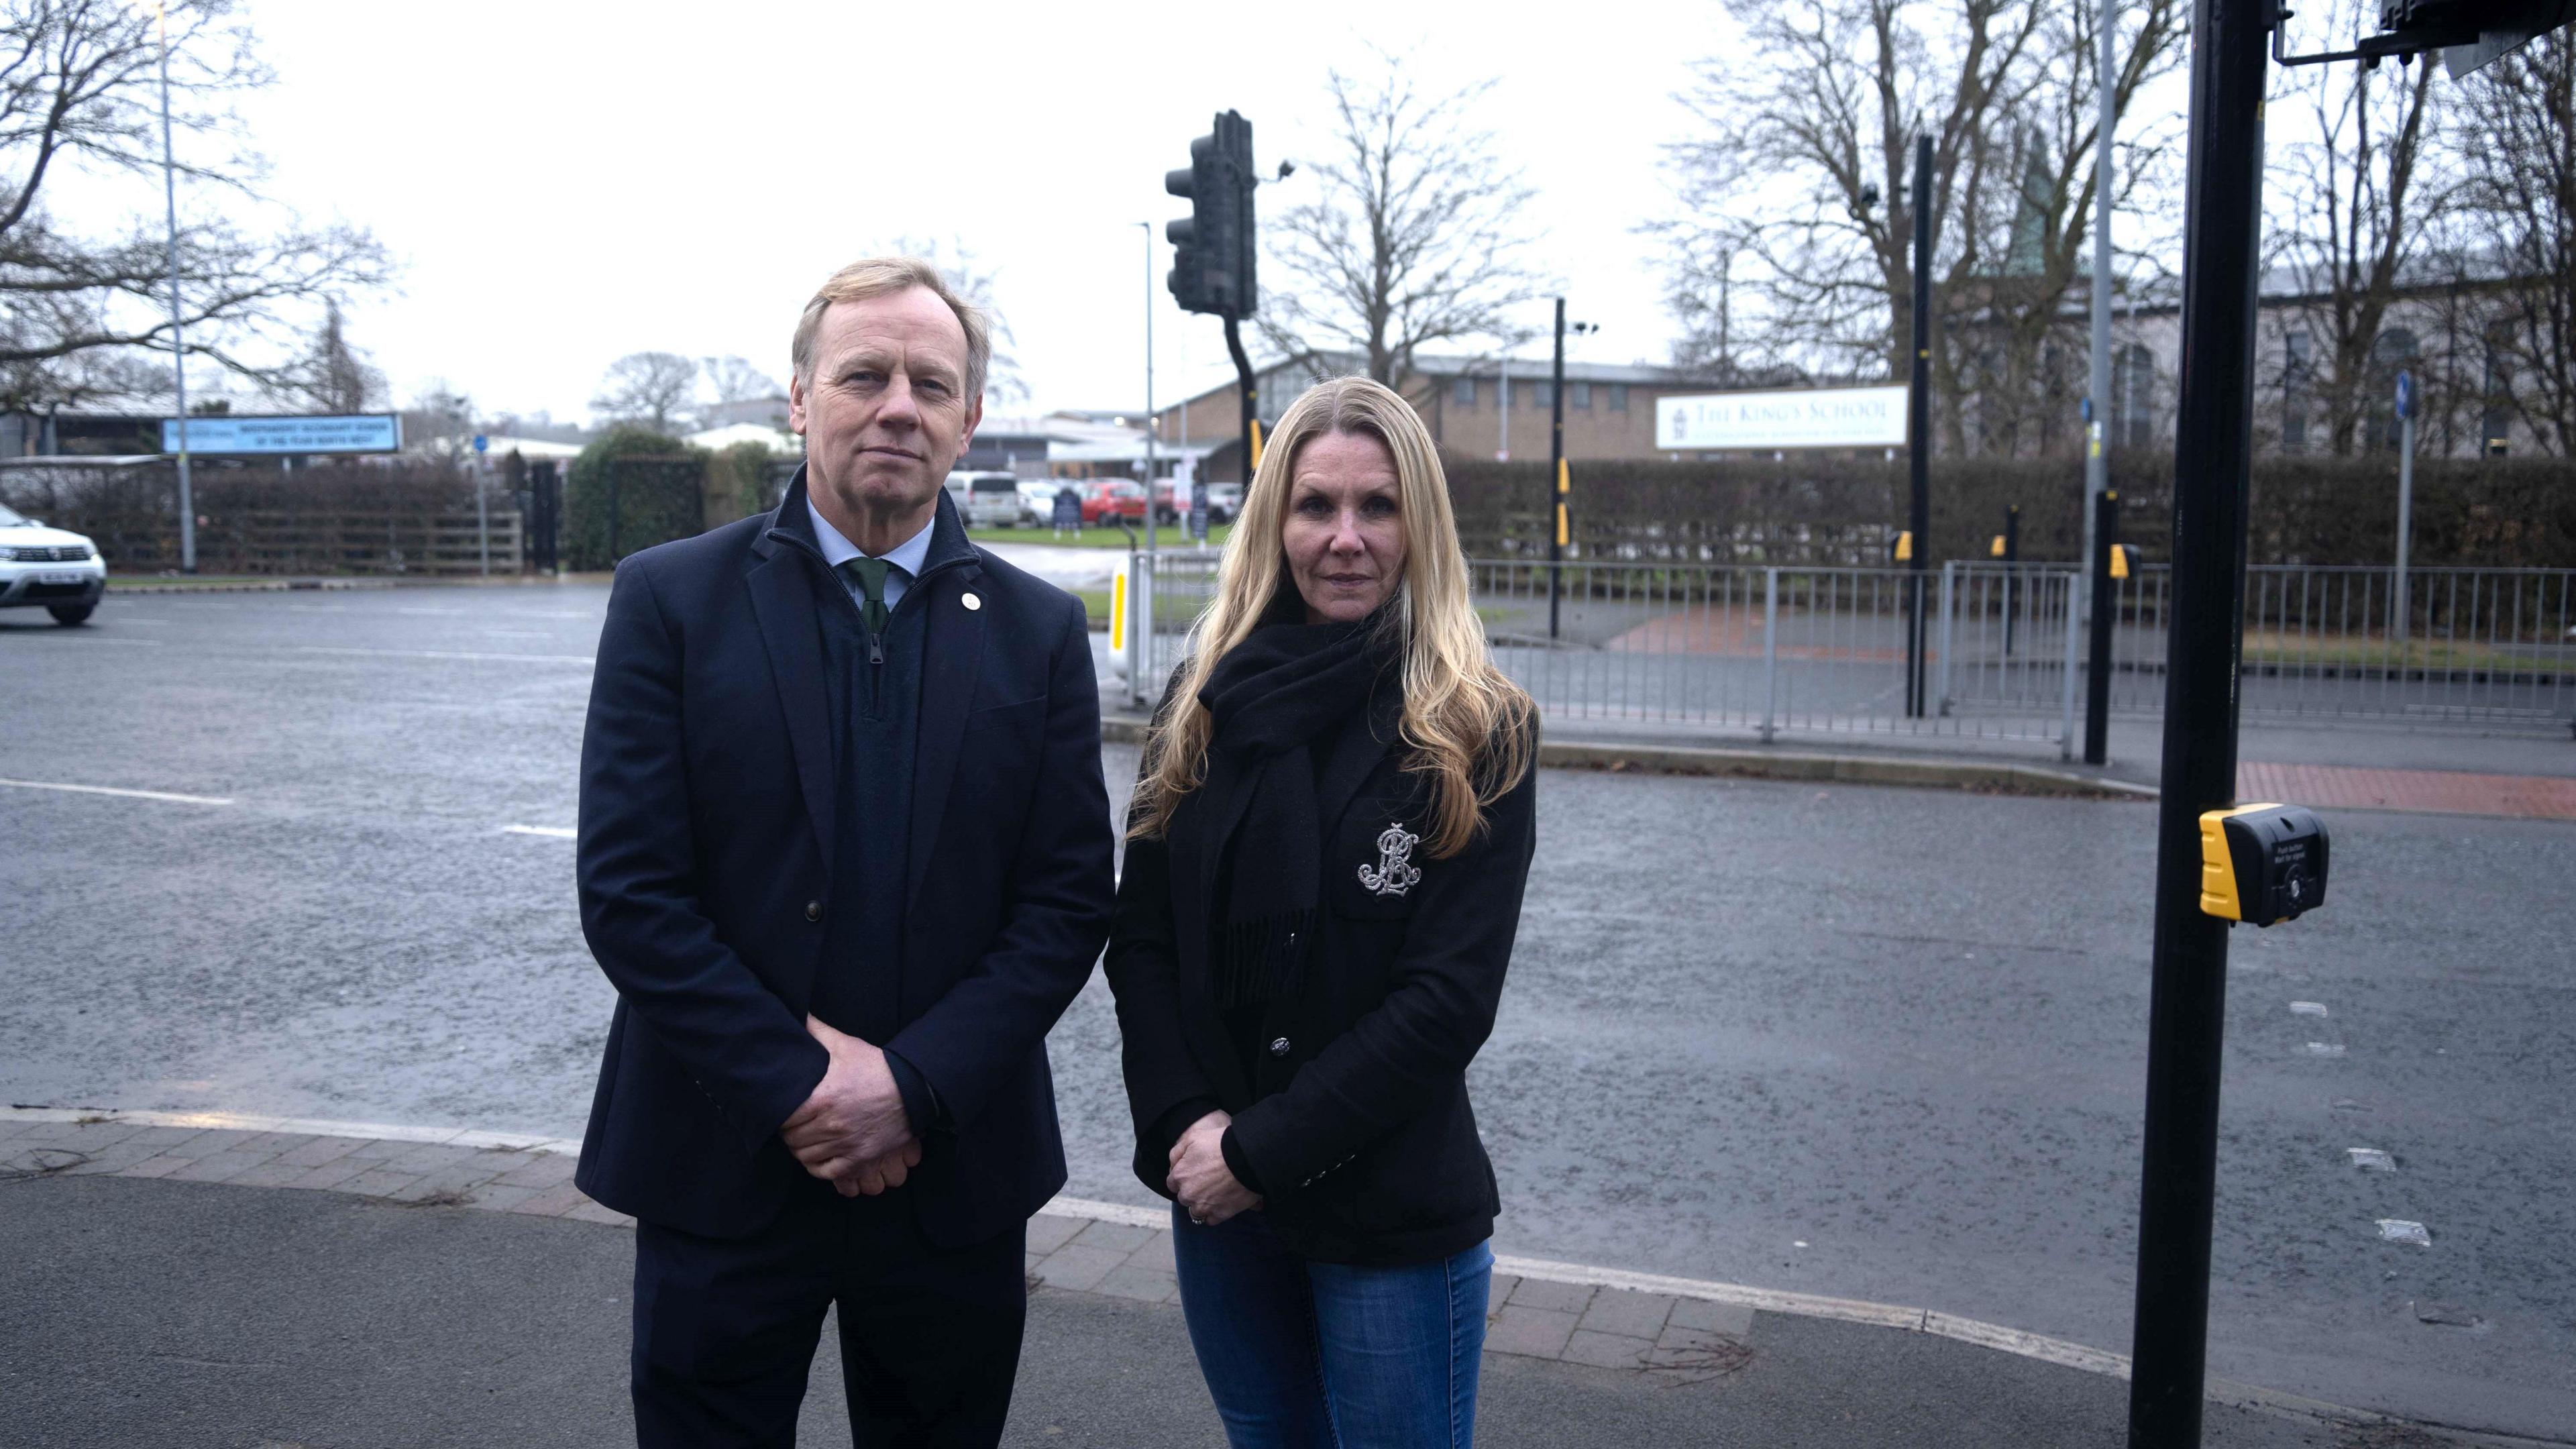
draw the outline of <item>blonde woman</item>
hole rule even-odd
[[[1465,1089],[1464,1070],[1490,1031],[1513,944],[1534,834],[1534,715],[1528,697],[1494,667],[1473,605],[1435,445],[1409,405],[1382,385],[1354,377],[1319,384],[1288,409],[1252,483],[1191,652],[1157,713],[1128,820],[1129,843],[1106,968],[1117,999],[1140,1179],[1173,1200],[1175,1262],[1193,1346],[1233,1446],[1469,1446],[1498,1197]]]

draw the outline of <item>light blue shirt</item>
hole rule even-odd
[[[856,602],[864,602],[862,591],[839,567],[847,560],[860,557],[880,557],[891,565],[883,587],[884,603],[891,613],[920,573],[929,549],[937,514],[909,539],[884,555],[867,555],[836,530],[815,507],[809,495],[808,512],[822,554]]]

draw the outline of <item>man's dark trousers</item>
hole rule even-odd
[[[1010,1402],[1025,1321],[1025,1227],[961,1249],[936,1249],[922,1241],[896,1188],[885,1197],[848,1200],[818,1181],[792,1192],[775,1225],[747,1239],[704,1238],[638,1221],[632,1380],[639,1444],[654,1449],[725,1445],[791,1446],[826,1308],[834,1303],[853,1441],[860,1446],[989,1446],[998,1441]]]
[[[1066,1180],[1043,1037],[1087,976],[1107,927],[1111,834],[1099,769],[1097,692],[1078,602],[972,548],[943,496],[926,562],[876,649],[847,593],[814,548],[801,476],[778,512],[624,561],[603,633],[585,742],[580,867],[585,934],[620,995],[577,1182],[591,1197],[639,1219],[633,1389],[642,1444],[789,1444],[825,1308],[837,1303],[855,1432],[860,1444],[991,1445],[1006,1411],[1022,1322],[1024,1221]],[[844,1199],[803,1172],[777,1134],[824,1073],[824,1052],[802,1026],[806,1013],[886,1048],[924,1154],[906,1184],[879,1197]]]

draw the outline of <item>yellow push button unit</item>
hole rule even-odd
[[[2262,803],[2203,813],[2200,818],[2203,867],[2200,909],[2213,917],[2263,926],[2294,918],[2324,902],[2328,873],[2329,843],[2325,827],[2314,812],[2301,806]]]

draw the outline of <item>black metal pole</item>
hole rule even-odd
[[[1924,591],[1928,546],[1929,342],[1933,230],[1931,177],[1934,145],[1928,134],[1918,137],[1912,191],[1913,220],[1911,338],[1911,384],[1909,390],[1908,434],[1911,493],[1909,528],[1912,536],[1909,565],[1906,702],[1908,718],[1924,716]]]
[[[2118,615],[2118,597],[2110,563],[2118,544],[2117,490],[2105,489],[2095,502],[2096,551],[2090,564],[2092,609],[2090,622],[2084,762],[2097,766],[2106,763],[2108,698],[2111,679],[2114,630]]]
[[[1260,452],[1259,424],[1257,416],[1257,384],[1246,353],[1240,339],[1238,319],[1228,316],[1223,320],[1224,332],[1229,352],[1237,371],[1239,388],[1239,428],[1244,460],[1243,482],[1248,493]],[[1149,514],[1152,506],[1152,488],[1149,480],[1148,491]]]
[[[2181,1449],[2198,1444],[2202,1417],[2227,952],[2227,923],[2200,911],[2200,814],[2233,803],[2237,762],[2237,696],[2241,658],[2261,182],[2266,40],[2277,0],[2194,0],[2186,223],[2168,646],[2129,1443],[2136,1449]]]
[[[2008,657],[2013,651],[2016,619],[2013,611],[2016,575],[2014,570],[2008,566],[2004,576],[2004,628],[2003,651]],[[2004,536],[2004,561],[2009,566],[2018,563],[2018,505],[2007,505]]]
[[[1563,547],[1568,541],[1569,532],[1567,471],[1564,453],[1564,363],[1566,324],[1566,301],[1561,297],[1555,299],[1554,324],[1554,350],[1551,389],[1552,421],[1547,525],[1549,542],[1549,635],[1552,641],[1559,636],[1560,566]]]

